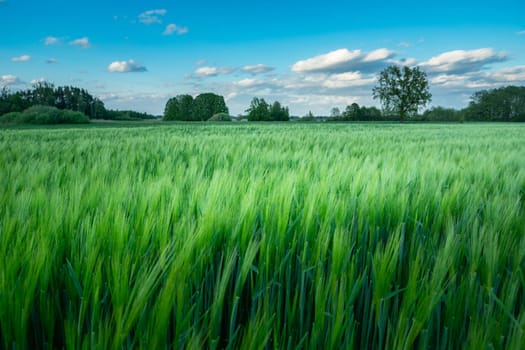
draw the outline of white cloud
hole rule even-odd
[[[344,48],[320,55],[304,60],[299,61],[292,65],[292,71],[299,73],[324,72],[331,73],[340,73],[352,71],[359,71],[374,72],[388,64],[387,60],[395,56],[396,52],[383,48],[366,53],[359,50],[349,50]]]
[[[249,73],[253,75],[261,74],[269,72],[275,70],[275,67],[267,66],[263,64],[258,64],[256,65],[248,66],[244,66],[242,69],[242,71]]]
[[[51,64],[58,64],[58,61],[54,58],[50,58],[46,60],[46,63]]]
[[[353,103],[357,103],[361,101],[361,97],[357,96],[326,95],[316,94],[306,94],[304,95],[294,96],[290,99],[290,103],[297,105],[302,105],[307,106],[316,114],[322,115],[323,113],[328,115],[328,110],[332,107],[338,105],[350,105]]]
[[[373,77],[363,77],[362,73],[356,72],[346,72],[348,73],[334,74],[329,76],[321,85],[325,87],[331,89],[364,86],[372,84],[377,80]]]
[[[33,85],[40,83],[42,83],[46,82],[46,79],[42,77],[38,79],[34,79],[29,82]]]
[[[212,77],[220,75],[230,74],[234,72],[235,70],[234,68],[224,67],[211,67],[206,66],[198,68],[194,72],[195,74],[201,77]]]
[[[21,84],[21,82],[18,77],[17,77],[13,75],[3,75],[1,76],[0,77],[0,86],[3,87],[10,85],[14,85]]]
[[[207,63],[207,60],[206,59],[203,59],[196,61],[194,64],[198,66],[203,65]]]
[[[525,66],[517,66],[513,67],[509,67],[485,73],[487,77],[495,81],[508,83],[509,84],[518,82],[525,83]]]
[[[459,74],[473,71],[477,71],[481,69],[486,65],[492,63],[505,61],[507,59],[507,55],[503,52],[497,52],[491,48],[483,48],[469,51],[465,50],[457,50],[446,52],[434,57],[427,61],[420,64],[421,67],[432,73],[457,73]]]
[[[50,36],[49,36],[44,39],[44,44],[48,46],[50,45],[54,45],[59,43],[60,41],[60,39],[56,37]]]
[[[145,72],[147,71],[146,67],[142,66],[138,64],[132,59],[128,60],[130,61],[116,61],[111,63],[107,68],[108,71],[114,73],[118,73],[139,72]]]
[[[13,57],[11,59],[12,62],[26,62],[30,60],[31,58],[31,56],[26,54],[21,56]]]
[[[149,10],[139,14],[138,18],[141,23],[148,25],[156,23],[158,24],[162,24],[162,20],[161,17],[165,15],[168,11],[164,9],[155,9],[153,10]]]
[[[84,38],[79,38],[72,41],[69,44],[73,46],[77,46],[81,48],[88,48],[92,45],[91,44],[88,37],[82,37]]]
[[[236,85],[240,87],[245,88],[261,86],[266,85],[266,81],[250,78],[252,79],[248,78],[247,79],[243,79],[234,83]]]
[[[437,88],[448,89],[452,91],[460,91],[466,93],[472,90],[489,89],[500,87],[507,85],[521,85],[525,84],[525,66],[518,66],[514,67],[510,67],[489,71],[479,71],[469,72],[462,74],[449,74],[445,73],[434,76],[429,79],[432,87]]]
[[[172,35],[176,33],[178,35],[182,35],[187,33],[188,32],[188,28],[186,27],[180,27],[175,24],[172,23],[167,25],[163,33],[163,35]]]
[[[412,46],[412,44],[408,42],[403,42],[405,41],[401,42],[397,45],[400,47],[404,48],[408,48]]]
[[[418,61],[414,58],[401,58],[403,59],[395,60],[397,59],[392,59],[388,60],[388,63],[400,66],[406,66],[413,67],[417,65],[418,63]]]
[[[490,88],[492,84],[479,76],[477,77],[471,74],[457,75],[442,74],[437,76],[430,78],[430,83],[438,87],[453,89],[483,89]]]
[[[380,48],[382,49],[378,49],[366,54],[363,59],[363,62],[371,62],[382,61],[390,58],[394,56],[395,54],[396,53],[385,48]]]

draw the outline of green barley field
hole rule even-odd
[[[229,125],[160,123],[143,126],[0,129],[0,348],[7,349],[429,349],[525,349],[525,125],[503,124],[266,124],[234,123]]]

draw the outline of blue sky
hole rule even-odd
[[[288,105],[292,114],[303,115],[311,110],[314,114],[327,115],[332,107],[343,109],[347,104],[375,105],[371,91],[380,70],[391,64],[418,66],[427,72],[433,96],[432,105],[464,107],[474,91],[512,84],[525,85],[525,1],[501,0],[497,2],[447,0],[438,2],[402,1],[255,1],[121,1],[36,1],[0,0],[0,87],[7,86],[13,90],[26,88],[36,81],[45,80],[58,85],[71,85],[85,88],[103,100],[108,108],[129,109],[161,114],[168,98],[182,93],[197,94],[211,91],[225,96],[232,115],[244,112],[254,96]]]

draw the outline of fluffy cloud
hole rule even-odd
[[[82,37],[84,38],[79,38],[74,40],[69,43],[70,45],[75,46],[82,48],[88,48],[92,45],[91,44],[88,37]]]
[[[19,78],[13,75],[3,75],[1,76],[0,77],[0,87],[5,87],[9,85],[17,85],[22,83]]]
[[[275,70],[275,67],[267,66],[263,64],[256,64],[258,65],[248,66],[244,66],[242,69],[242,71],[249,73],[253,75],[261,74],[270,72],[271,71]]]
[[[243,79],[234,83],[234,85],[243,88],[268,87],[277,87],[277,86],[274,82],[266,80],[255,79],[251,78],[246,78],[248,79]]]
[[[304,60],[299,61],[292,65],[292,71],[299,73],[315,73],[319,72],[330,73],[341,73],[353,71],[374,72],[382,68],[388,64],[388,60],[395,56],[395,52],[384,48],[378,49],[367,53],[360,50],[349,50],[344,48],[320,55]]]
[[[108,71],[114,73],[118,73],[139,72],[145,72],[147,71],[146,67],[142,66],[138,64],[132,59],[128,60],[130,61],[116,61],[111,63],[107,68]]]
[[[490,89],[512,84],[513,85],[521,85],[525,84],[525,66],[517,66],[515,67],[509,67],[491,71],[479,71],[469,72],[462,74],[439,74],[432,77],[430,79],[431,86],[436,89],[462,92],[470,95],[475,90],[486,89]]]
[[[483,77],[470,74],[466,74],[462,75],[456,74],[448,75],[450,74],[442,74],[430,78],[430,83],[436,88],[444,88],[456,90],[458,89],[462,90],[469,89],[485,89],[489,88],[493,85]]]
[[[495,81],[500,82],[504,82],[509,84],[512,83],[525,83],[525,66],[518,66],[512,67],[504,68],[490,72],[485,73],[486,77]]]
[[[59,43],[60,41],[60,39],[56,37],[50,36],[49,36],[44,39],[44,44],[48,46],[50,45],[54,45]]]
[[[11,60],[13,62],[26,62],[30,60],[31,58],[31,56],[29,55],[21,55],[23,56],[12,57]]]
[[[168,11],[164,9],[155,9],[153,10],[149,10],[142,13],[138,15],[139,22],[148,25],[156,23],[160,24],[163,22],[162,21],[161,17],[165,15]]]
[[[46,82],[46,79],[42,77],[38,79],[34,79],[29,82],[33,85]]]
[[[197,69],[193,72],[198,76],[203,77],[212,77],[220,75],[230,74],[234,72],[235,70],[234,68],[224,67],[211,67],[205,66]]]
[[[481,49],[466,51],[468,50],[457,50],[446,52],[434,57],[427,61],[420,64],[420,66],[430,73],[437,73],[460,74],[474,71],[478,71],[488,64],[492,63],[501,62],[507,60],[507,55],[502,52],[497,52],[490,48],[481,48]]]
[[[358,87],[363,87],[372,84],[377,80],[373,77],[364,77],[361,73],[357,72],[346,72],[348,73],[335,74],[331,75],[326,78],[322,84],[325,87],[331,89],[343,88]]]
[[[172,23],[167,25],[163,33],[163,35],[172,35],[176,33],[178,35],[182,35],[187,33],[188,32],[188,28],[186,27],[180,27],[175,24]]]

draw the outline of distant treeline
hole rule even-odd
[[[0,95],[0,121],[5,122],[27,122],[44,124],[51,123],[69,123],[73,119],[58,117],[66,115],[72,116],[76,114],[66,113],[67,114],[51,112],[54,110],[43,108],[31,108],[36,106],[53,107],[59,110],[77,112],[89,119],[137,120],[142,119],[153,119],[157,117],[149,114],[132,111],[123,111],[106,109],[103,102],[99,99],[91,95],[87,90],[71,86],[62,86],[56,87],[52,84],[47,82],[42,82],[34,85],[33,88],[14,92],[9,91],[7,88],[3,88]],[[32,118],[34,117],[27,118],[27,116],[33,116],[36,110],[53,117]],[[84,120],[76,115],[75,120]],[[10,113],[23,113],[21,114],[11,114]],[[8,113],[9,117],[4,117]]]
[[[114,110],[106,109],[103,102],[83,89],[71,86],[62,86],[56,87],[49,82],[36,83],[31,89],[13,92],[4,87],[0,92],[0,123],[70,123],[87,122],[91,119],[130,120],[157,119],[155,115],[128,110]],[[472,121],[517,122],[525,122],[525,86],[508,86],[490,90],[484,90],[474,93],[468,107],[459,110],[440,106],[429,109],[420,114],[412,115],[410,120],[415,121],[455,122]],[[288,107],[282,106],[280,102],[267,103],[264,99],[253,98],[246,115],[234,118],[238,120],[259,121],[325,121],[343,122],[348,121],[398,121],[400,116],[387,114],[375,107],[360,106],[356,103],[349,105],[342,111],[337,108],[333,108],[330,115],[325,117],[314,116],[311,112],[302,118],[290,117]],[[166,104],[163,119],[170,121],[232,121],[224,97],[213,93],[203,93],[194,98],[187,94],[170,98]],[[56,110],[43,107],[52,107]],[[38,110],[42,115],[38,116]]]
[[[463,109],[455,109],[438,106],[427,110],[420,114],[412,116],[410,120],[417,121],[433,121],[452,122],[475,121],[514,122],[525,122],[525,87],[510,86],[489,90],[484,90],[474,93],[468,106]],[[324,118],[328,121],[392,121],[399,120],[398,116],[385,114],[375,107],[365,107],[354,103],[348,106],[342,113],[337,108],[333,108],[330,117]]]

